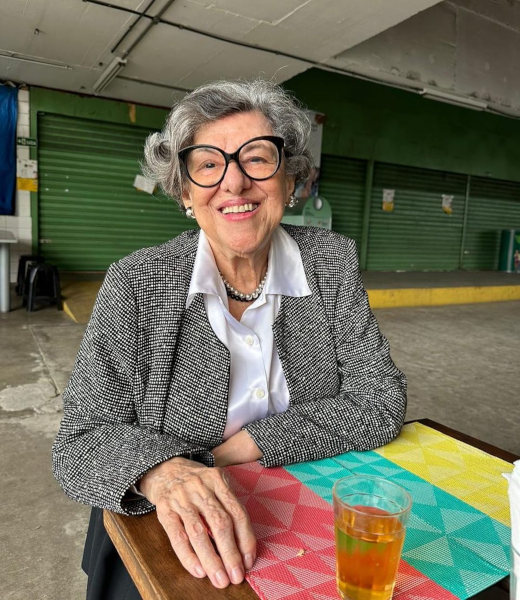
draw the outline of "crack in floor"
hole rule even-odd
[[[51,383],[54,388],[54,393],[53,397],[59,396],[60,394],[59,388],[57,383],[53,376],[52,371],[50,367],[47,362],[45,354],[39,339],[34,330],[34,326],[30,325],[29,329],[34,340],[43,365],[47,375]]]

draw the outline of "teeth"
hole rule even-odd
[[[244,205],[224,207],[221,212],[224,214],[249,212],[253,211],[256,206],[256,205],[255,205],[251,203],[247,204],[244,204]]]

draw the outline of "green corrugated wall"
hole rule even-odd
[[[361,242],[364,201],[366,162],[358,159],[352,159],[327,155],[322,155],[319,193],[330,202],[333,214],[333,229],[356,240],[358,247]]]
[[[466,237],[463,255],[463,268],[471,270],[497,270],[500,244],[500,233],[502,229],[520,229],[520,183],[473,177],[470,186],[470,198],[468,208]]]
[[[497,268],[501,229],[520,228],[520,183],[473,177],[466,197],[468,177],[461,174],[376,162],[370,193],[370,207],[366,207],[364,203],[367,161],[329,155],[322,155],[320,194],[330,202],[333,214],[332,225],[333,229],[356,240],[358,248],[367,243],[366,270],[402,270],[406,271],[455,270],[462,268],[470,270],[493,270]],[[390,213],[382,210],[383,189],[394,190],[394,209]],[[369,210],[368,240],[361,239],[365,210]],[[452,213],[443,212],[442,195],[452,196]]]
[[[371,202],[367,270],[454,270],[458,268],[462,230],[465,189],[465,177],[461,175],[382,163],[375,165]],[[382,210],[383,189],[394,189],[394,209],[390,213]],[[446,214],[442,209],[442,195],[453,196],[453,214]]]
[[[65,270],[104,270],[112,262],[139,248],[159,243],[172,237],[189,227],[186,219],[179,210],[175,202],[158,191],[153,195],[138,191],[133,186],[134,178],[140,171],[144,141],[150,130],[132,125],[104,122],[43,113],[38,116],[39,143],[38,148],[39,170],[39,228],[40,250],[46,260]]]

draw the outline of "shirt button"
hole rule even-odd
[[[263,398],[265,395],[265,393],[263,389],[259,388],[258,387],[255,391],[255,396],[259,399]]]
[[[248,334],[245,338],[245,341],[247,345],[252,346],[254,344],[254,340],[253,336],[249,335]]]

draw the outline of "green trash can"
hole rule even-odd
[[[520,273],[520,229],[508,229],[501,232],[501,239],[499,261],[499,269],[500,271]]]

